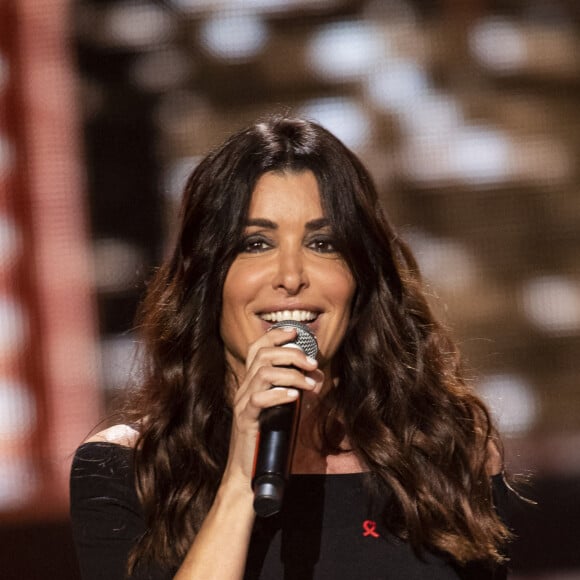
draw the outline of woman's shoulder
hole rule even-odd
[[[133,452],[139,433],[134,428],[127,425],[115,425],[90,436],[77,448],[73,458],[72,471],[73,475],[93,475],[105,472],[119,474],[127,472],[133,458]]]
[[[133,450],[139,433],[133,428],[127,425],[114,425],[89,437],[76,449],[71,468],[71,482],[77,486],[83,482],[83,487],[96,485],[99,480],[108,482],[112,484],[123,481],[125,486],[130,486],[133,470]]]
[[[486,471],[488,476],[492,477],[497,475],[501,475],[504,466],[503,463],[503,456],[498,445],[494,440],[489,440],[487,446],[487,452]]]
[[[139,434],[137,430],[130,426],[125,424],[117,424],[90,436],[84,441],[83,445],[94,443],[107,443],[125,447],[134,448],[136,442]]]
[[[139,514],[140,506],[135,487],[134,472],[134,449],[138,433],[131,427],[124,425],[118,425],[104,430],[89,437],[77,448],[72,461],[69,480],[70,490],[71,513],[75,522],[82,526],[84,520],[96,517],[108,522],[119,517],[119,509]]]

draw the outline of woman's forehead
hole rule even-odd
[[[304,215],[311,219],[317,219],[323,217],[323,211],[320,196],[320,192],[317,179],[311,171],[304,171],[300,172],[270,172],[262,175],[257,182],[252,194],[248,215],[248,219],[272,216],[289,218],[290,214],[295,216]]]

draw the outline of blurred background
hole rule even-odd
[[[201,157],[231,132],[272,111],[309,116],[330,129],[361,157],[373,174],[388,212],[416,253],[436,308],[460,341],[477,389],[490,405],[505,439],[508,470],[533,476],[527,495],[539,501],[536,507],[524,506],[512,514],[518,537],[512,548],[512,578],[519,580],[580,580],[580,221],[580,3],[575,0],[0,0],[0,578],[78,578],[67,517],[68,471],[73,450],[97,423],[117,408],[136,368],[133,316],[148,276],[164,255],[184,180]]]

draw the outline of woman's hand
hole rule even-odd
[[[222,579],[239,579],[243,577],[252,528],[255,517],[251,482],[256,444],[259,428],[259,415],[264,408],[297,400],[299,390],[320,393],[323,381],[323,373],[317,369],[317,361],[308,358],[300,349],[281,347],[295,337],[296,329],[274,329],[258,339],[250,348],[247,357],[244,377],[238,377],[240,385],[234,396],[234,406],[232,431],[228,461],[215,499],[185,559],[176,576],[175,580],[189,580],[193,578]]]
[[[239,377],[240,385],[234,396],[233,407],[233,422],[229,456],[222,484],[236,483],[245,487],[251,494],[251,482],[257,438],[259,430],[259,416],[261,411],[266,408],[295,401],[299,395],[299,389],[319,394],[322,387],[324,375],[317,367],[317,361],[307,357],[302,350],[295,348],[281,348],[284,344],[289,342],[296,337],[296,329],[291,327],[283,327],[274,329],[266,333],[250,346],[246,361],[244,377]]]

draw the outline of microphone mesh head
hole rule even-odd
[[[292,327],[297,328],[297,335],[295,339],[283,346],[296,346],[302,350],[306,355],[312,358],[316,358],[318,351],[318,346],[316,338],[308,326],[299,322],[291,320],[283,321],[273,324],[271,328]]]

